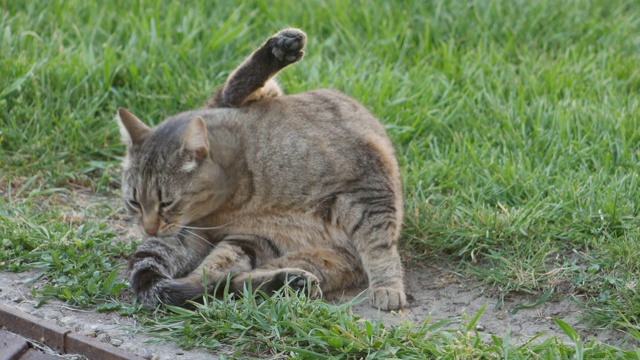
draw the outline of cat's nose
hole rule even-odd
[[[158,234],[159,228],[160,227],[159,220],[156,216],[150,215],[143,215],[142,219],[141,220],[141,224],[140,224],[145,233],[151,236],[155,236]]]

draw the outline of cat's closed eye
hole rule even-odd
[[[171,201],[164,201],[166,202],[161,202],[159,206],[161,210],[162,209],[165,209],[171,206],[175,202]]]
[[[141,207],[140,203],[134,200],[128,200],[128,202],[131,207],[136,209],[140,209]]]

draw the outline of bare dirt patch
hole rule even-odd
[[[445,319],[458,318],[457,324],[464,321],[463,317],[472,318],[485,304],[487,305],[476,326],[476,330],[483,334],[495,335],[503,339],[508,332],[510,343],[517,344],[525,343],[538,334],[546,332],[539,340],[558,335],[564,342],[571,342],[552,319],[559,318],[573,327],[580,335],[583,340],[596,339],[604,343],[617,344],[625,335],[614,331],[600,331],[587,328],[581,319],[582,313],[579,304],[571,300],[554,297],[537,306],[513,311],[523,305],[528,306],[537,302],[541,295],[536,296],[512,294],[502,301],[483,286],[475,285],[472,281],[462,279],[445,268],[424,268],[407,270],[406,275],[407,292],[412,298],[409,308],[404,310],[399,314],[380,312],[370,307],[366,301],[358,304],[354,307],[354,313],[368,319],[378,319],[386,325],[393,325],[407,321],[421,323],[427,320],[431,323]],[[347,295],[355,296],[355,291]]]

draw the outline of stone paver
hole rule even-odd
[[[0,329],[0,360],[59,360],[63,359],[62,357],[44,353],[44,352],[30,347],[29,343],[22,337]]]
[[[29,348],[28,343],[21,338],[6,331],[0,330],[0,360],[8,360],[19,359]]]
[[[22,360],[26,359],[41,360],[60,359],[61,357],[44,353],[30,347],[26,340],[20,336],[34,340],[62,354],[78,354],[92,360],[117,360],[134,359],[143,360],[140,357],[109,345],[81,335],[6,305],[0,304],[0,360]],[[2,330],[3,326],[7,331]]]

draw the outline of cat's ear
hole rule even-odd
[[[151,129],[135,116],[124,108],[118,108],[118,122],[123,143],[129,148],[134,144],[143,141],[151,131]]]
[[[209,145],[206,126],[204,119],[198,116],[190,121],[182,137],[183,145],[183,149],[184,149],[194,154],[195,159],[199,162],[209,155]]]

